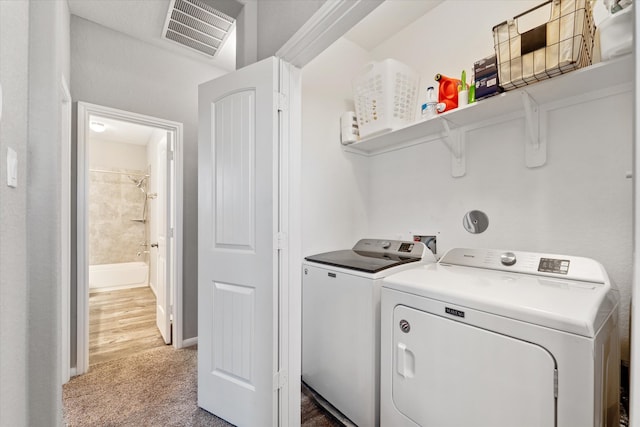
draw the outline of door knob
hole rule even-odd
[[[151,246],[152,247],[156,247],[157,248],[158,247],[158,243],[151,243],[150,247]]]

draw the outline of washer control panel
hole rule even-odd
[[[554,277],[600,283],[606,283],[608,279],[605,271],[600,263],[592,259],[574,256],[515,251],[471,248],[455,248],[448,251],[438,263],[445,265],[456,265],[529,274]]]
[[[539,272],[555,273],[556,274],[567,275],[569,270],[570,260],[566,259],[540,258],[538,269]]]
[[[353,248],[354,251],[393,254],[401,256],[406,256],[420,258],[424,256],[426,250],[426,246],[420,242],[389,240],[367,239],[360,239]]]

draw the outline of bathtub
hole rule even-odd
[[[148,286],[148,265],[143,262],[127,262],[125,263],[89,265],[89,288],[94,291],[99,290],[130,288]]]

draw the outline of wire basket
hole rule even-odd
[[[409,67],[394,59],[385,59],[385,60],[368,64],[361,75],[355,78],[352,83],[354,96],[355,110],[359,127],[360,137],[364,137],[400,128],[413,123],[417,106],[417,100],[419,85],[419,75]]]
[[[497,57],[500,86],[506,90],[512,89],[556,76],[591,64],[595,30],[590,0],[549,0],[544,3],[494,27],[493,29],[494,45]],[[524,21],[534,22],[534,28],[521,32],[520,28],[525,26]]]

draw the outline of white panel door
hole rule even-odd
[[[167,137],[159,141],[157,148],[157,160],[158,170],[156,175],[158,180],[156,204],[157,220],[157,234],[156,281],[156,320],[157,326],[166,344],[171,343],[171,325],[170,294],[169,290],[171,283],[171,279],[167,260],[171,259],[170,254],[171,246],[167,238],[171,212],[170,197],[169,191],[170,187],[169,183],[171,178],[169,171],[171,170],[170,164],[172,160],[167,147],[171,147],[171,133],[167,131]]]
[[[258,426],[277,425],[277,393],[274,389],[274,377],[277,366],[277,288],[277,250],[274,246],[278,216],[278,115],[275,102],[278,77],[278,60],[270,58],[199,86],[199,139],[198,282],[198,405],[237,426]]]
[[[400,305],[394,308],[392,387],[393,401],[397,410],[420,426],[455,427],[465,426],[484,427],[507,426],[532,427],[553,427],[555,423],[555,362],[550,353],[540,346],[415,309]]]

